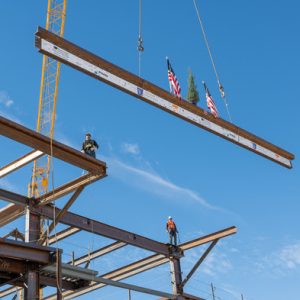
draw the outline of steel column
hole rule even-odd
[[[181,270],[180,259],[178,258],[173,258],[173,256],[170,260],[171,276],[172,280],[173,294],[178,296],[182,295],[183,291],[181,284],[182,284],[182,274]],[[180,299],[179,297],[178,299]]]

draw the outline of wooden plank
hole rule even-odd
[[[180,100],[165,90],[111,63],[44,29],[39,27],[36,36],[36,47],[39,48],[40,52],[74,68],[114,87],[161,109],[195,125],[219,136],[227,140],[288,168],[292,168],[291,160],[294,160],[294,155],[283,149],[235,125],[220,118],[215,118],[214,116],[200,108],[185,101]]]
[[[25,127],[17,123],[0,116],[0,134],[23,144],[57,158],[78,167],[83,169],[93,174],[106,174],[106,164],[103,162],[85,154],[79,151],[50,138],[43,135],[37,132]]]
[[[1,168],[0,169],[0,178],[1,178],[11,173],[28,164],[36,159],[37,159],[43,156],[44,154],[43,152],[38,150],[34,150],[20,158]]]

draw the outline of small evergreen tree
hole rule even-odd
[[[198,100],[199,102],[199,97],[196,85],[195,84],[193,75],[190,69],[189,73],[188,82],[188,90],[187,101],[192,104],[197,105]]]

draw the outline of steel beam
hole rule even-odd
[[[166,244],[160,243],[142,236],[111,226],[73,213],[67,212],[61,219],[61,223],[100,235],[142,248],[161,254],[168,256],[170,254],[168,246]],[[187,250],[192,244],[193,247],[201,245],[214,240],[220,238],[236,233],[236,227],[231,227],[194,240],[185,245],[185,243],[180,246],[181,251]],[[52,220],[54,215],[59,215],[60,209],[48,205],[38,207],[31,207],[32,212],[38,213]],[[14,201],[15,203],[24,205],[29,202],[28,198],[0,189],[0,198],[9,201]],[[56,210],[54,214],[54,209]]]
[[[0,178],[1,178],[11,173],[37,159],[43,156],[44,154],[43,152],[38,150],[34,150],[20,158],[1,168],[0,169]]]
[[[25,206],[29,204],[30,200],[30,198],[26,197],[16,193],[2,189],[0,189],[0,199],[12,203],[19,205],[20,205],[25,208]],[[14,209],[12,208],[11,208],[12,210]]]
[[[87,171],[93,174],[106,174],[106,164],[103,162],[92,157],[82,153],[79,151],[50,138],[10,120],[0,116],[0,134],[23,144],[40,151],[78,167]]]
[[[126,246],[126,243],[120,242],[115,242],[113,243],[108,245],[104,247],[94,251],[90,253],[80,257],[74,260],[74,261],[74,266],[78,266],[91,260],[95,259],[99,257],[107,254],[111,252]],[[69,261],[68,264],[72,264],[73,262],[73,261]]]
[[[102,275],[101,277],[114,280],[122,280],[146,271],[164,264],[169,262],[169,259],[164,256],[159,254],[155,254],[138,261],[115,270]],[[183,243],[178,246],[185,251],[212,241],[218,238],[218,239],[226,237],[236,233],[236,227],[229,227],[229,228],[210,234],[188,242]],[[75,298],[92,291],[96,290],[105,286],[103,283],[91,282],[89,286],[81,288],[76,291],[65,291],[63,294],[65,300]],[[55,300],[56,295],[51,295],[43,299],[48,300]]]
[[[61,218],[68,210],[74,202],[78,197],[83,190],[84,188],[84,186],[80,186],[82,187],[79,187],[68,201],[63,208],[62,208],[57,216],[55,216],[55,220],[50,224],[48,228],[40,238],[39,240],[39,244],[43,244],[44,243],[46,239],[48,234],[50,234],[55,227],[59,222]]]
[[[86,74],[150,104],[159,108],[192,124],[206,130],[231,142],[288,168],[292,168],[291,160],[294,160],[294,155],[279,147],[270,143],[235,125],[220,118],[216,118],[211,114],[205,111],[201,108],[177,98],[165,90],[144,79],[129,72],[111,63],[44,29],[39,27],[36,36],[36,46],[40,52],[74,68]]]
[[[139,292],[158,296],[163,297],[167,297],[170,299],[176,299],[176,296],[171,294],[159,291],[138,286],[112,280],[101,277],[96,277],[98,272],[68,265],[69,264],[63,264],[62,268],[62,272],[63,276],[76,279],[80,279],[88,281],[94,281],[98,283],[102,283],[106,285],[110,285],[128,290],[131,290]],[[45,271],[54,273],[56,269],[56,265],[51,265],[43,268]]]
[[[119,241],[151,251],[168,256],[170,255],[169,247],[165,244],[156,241],[137,234],[120,229],[100,222],[89,218],[83,217],[79,215],[69,212],[68,212],[61,218],[60,223],[74,227],[76,227],[89,232]],[[47,205],[39,207],[31,207],[32,212],[38,213],[47,218],[53,219],[54,213],[55,208],[55,215],[59,215],[60,209]]]
[[[90,174],[86,174],[82,176],[57,188],[37,198],[35,202],[37,206],[40,206],[45,205],[57,199],[78,189],[82,187],[84,187],[106,176],[106,174],[96,175]]]
[[[61,231],[56,233],[56,234],[49,237],[47,243],[50,245],[56,243],[56,241],[59,241],[64,239],[72,235],[81,231],[79,228],[71,227],[69,227]]]
[[[26,260],[42,264],[49,264],[51,261],[51,254],[57,250],[53,248],[41,246],[37,246],[32,244],[21,242],[14,241],[0,238],[0,258],[11,258],[15,259]]]
[[[16,205],[12,203],[0,209],[0,227],[1,227],[8,224],[8,223],[12,222],[21,216],[24,215],[24,207],[22,206]]]
[[[183,288],[184,286],[192,276],[194,273],[210,252],[217,243],[218,241],[218,239],[217,239],[212,242],[203,254],[195,264],[194,266],[183,281],[182,280],[181,287]]]
[[[170,252],[169,247],[165,244],[161,243],[134,233],[123,230],[79,215],[69,212],[65,212],[67,213],[61,217],[60,223],[74,227],[80,228],[80,229],[100,235],[132,245],[167,256],[171,253]],[[30,209],[33,213],[37,213],[41,215],[50,219],[53,219],[53,216],[59,214],[61,210],[53,207],[49,205],[45,205],[40,207],[31,207]],[[0,198],[2,197],[9,201],[15,201],[15,203],[26,205],[24,204],[30,201],[25,197],[3,190],[0,190]]]
[[[16,274],[24,273],[26,269],[26,265],[20,260],[13,259],[9,258],[0,258],[0,272],[5,272],[6,274],[11,273],[18,273]]]

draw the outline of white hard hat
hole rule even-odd
[[[168,219],[172,219],[171,215],[170,217],[169,215]]]

